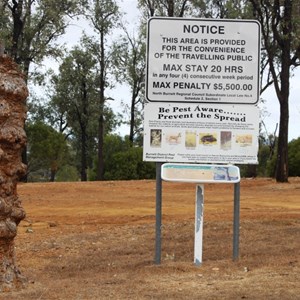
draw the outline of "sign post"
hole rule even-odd
[[[233,228],[233,260],[237,260],[239,256],[239,241],[240,213],[240,184],[239,182],[234,184],[234,212],[233,219],[234,217]]]
[[[197,185],[196,190],[195,214],[195,230],[194,251],[194,261],[195,265],[200,265],[202,264],[203,242],[203,220],[204,198],[204,185]]]
[[[161,169],[161,163],[156,163],[156,224],[155,229],[156,227],[155,248],[155,264],[160,264],[161,262],[161,234],[162,214],[162,190]]]

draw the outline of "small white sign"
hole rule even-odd
[[[256,104],[259,99],[260,27],[258,22],[254,20],[226,20],[204,19],[167,18],[155,17],[148,20],[147,68],[146,77],[146,100],[153,102],[213,103]]]
[[[201,183],[236,183],[240,181],[240,175],[239,168],[235,166],[225,165],[216,165],[194,164],[185,164],[171,163],[167,163],[162,165],[161,172],[161,176],[163,180],[168,181],[186,182]]]

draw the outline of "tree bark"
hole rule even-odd
[[[277,182],[288,182],[288,129],[289,115],[288,102],[285,102],[280,105],[280,122],[279,131],[278,146],[277,155],[276,172],[275,176]]]
[[[290,78],[291,56],[292,34],[293,27],[292,24],[292,5],[291,1],[284,1],[284,10],[282,32],[283,36],[282,36],[280,41],[281,51],[281,70],[280,74],[281,92],[277,95],[279,100],[280,106],[280,117],[279,132],[277,156],[276,173],[276,182],[288,182],[288,137],[289,115],[289,100]]]
[[[25,101],[28,95],[28,91],[22,75],[17,71],[17,67],[8,57],[0,56],[0,291],[5,291],[12,290],[24,285],[26,281],[17,268],[15,258],[15,254],[14,239],[17,233],[17,227],[21,220],[25,218],[25,212],[21,205],[21,201],[17,194],[17,182],[26,172],[26,166],[22,163],[21,156],[22,151],[26,143],[26,134],[24,128],[26,113]]]
[[[0,39],[0,56],[3,56],[5,51],[5,46],[3,40]]]
[[[88,104],[89,106],[88,100],[86,82],[86,78],[83,78],[81,83],[81,87],[83,113],[83,118],[80,118],[80,116],[78,116],[80,121],[81,131],[81,181],[87,181],[87,147],[87,136],[88,108]]]
[[[100,68],[100,87],[99,104],[99,108],[98,131],[98,157],[97,176],[97,180],[103,180],[104,178],[104,123],[105,125],[104,112],[105,98],[104,94],[105,88],[105,53],[104,46],[105,48],[104,38],[104,34],[103,29],[100,33]]]

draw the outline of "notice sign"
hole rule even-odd
[[[257,164],[259,126],[259,107],[252,105],[204,104],[186,103],[146,103],[144,109],[144,139],[143,158],[145,161],[168,162],[218,163]]]
[[[258,22],[253,20],[226,20],[204,19],[164,18],[156,17],[149,19],[148,24],[146,99],[152,102],[186,102],[207,103],[254,104],[259,101],[259,65],[260,43],[260,26]]]

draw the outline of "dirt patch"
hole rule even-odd
[[[155,181],[90,182],[84,183],[49,183],[19,184],[18,191],[27,214],[26,219],[20,223],[16,245],[17,262],[21,271],[30,281],[25,289],[17,292],[0,294],[0,299],[264,299],[298,299],[300,294],[300,178],[291,178],[289,184],[277,184],[271,179],[261,179],[243,180],[241,184],[240,260],[232,262],[233,196],[233,186],[222,184],[205,184],[203,264],[198,268],[193,263],[195,184],[179,183],[163,183],[162,263],[158,266],[154,264],[155,236]]]

